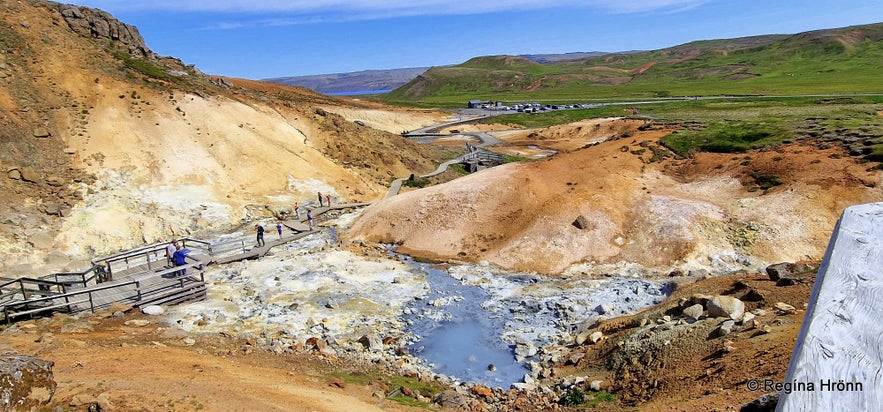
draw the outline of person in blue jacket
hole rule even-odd
[[[184,250],[181,245],[176,245],[176,250],[173,254],[173,260],[176,267],[180,266],[184,266],[186,263],[186,256],[188,252],[185,248]],[[175,275],[182,276],[186,275],[186,268],[183,268],[175,273],[177,274]]]

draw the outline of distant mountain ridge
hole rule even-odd
[[[379,70],[368,70],[353,72],[298,76],[293,76],[261,79],[271,82],[303,87],[325,94],[335,94],[372,91],[391,91],[404,85],[432,67],[416,67],[410,68]],[[518,56],[539,63],[560,62],[604,55],[611,53],[595,51],[596,52],[577,52],[554,54],[527,54]]]
[[[385,102],[416,102],[445,105],[458,104],[474,99],[493,100],[577,99],[618,96],[653,97],[732,94],[743,95],[870,93],[883,93],[883,23],[811,31],[795,34],[760,35],[732,39],[700,40],[660,50],[604,53],[582,57],[562,55],[555,59],[542,59],[532,55],[514,56],[505,55],[476,57],[460,65],[432,68],[402,87],[382,96]]]
[[[395,89],[407,83],[430,68],[428,67],[418,67],[414,68],[408,68],[384,70],[369,70],[354,72],[316,75],[270,78],[262,80],[278,83],[303,87],[325,94],[347,93],[369,91],[387,91]]]

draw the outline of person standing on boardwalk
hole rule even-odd
[[[170,268],[171,267],[175,266],[174,261],[174,253],[176,252],[178,248],[178,244],[177,240],[173,240],[166,248],[167,260],[167,264]]]
[[[176,245],[176,250],[173,254],[173,260],[176,267],[180,266],[184,266],[186,263],[186,255],[188,252],[179,245]],[[182,276],[186,275],[186,268],[183,268],[176,272],[175,272],[177,276]]]
[[[283,227],[281,222],[278,222],[276,226],[276,227],[280,241],[282,238]]]
[[[264,235],[264,228],[261,224],[257,224],[255,225],[257,232],[257,245],[258,247],[265,246]]]
[[[323,205],[323,197],[321,193],[322,192],[318,192],[318,199],[320,207],[324,206]]]
[[[311,210],[308,209],[306,214],[307,220],[309,227],[310,230],[313,230],[313,218],[312,220]]]
[[[330,194],[326,194],[326,207],[330,207],[331,205],[331,198]]]

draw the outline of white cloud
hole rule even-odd
[[[483,0],[319,0],[297,1],[271,0],[82,0],[77,3],[114,12],[123,11],[171,11],[259,13],[271,12],[298,15],[332,13],[338,17],[345,16],[344,20],[362,20],[406,16],[481,14],[495,12],[534,10],[565,7],[594,8],[610,13],[633,13],[655,11],[669,11],[695,7],[711,0]]]

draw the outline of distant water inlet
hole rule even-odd
[[[413,355],[420,357],[435,371],[463,381],[508,388],[511,384],[524,381],[525,375],[531,373],[526,362],[543,362],[542,355],[537,348],[572,338],[573,331],[580,325],[592,322],[600,316],[613,317],[631,313],[661,302],[671,293],[671,287],[665,283],[633,278],[588,279],[570,280],[543,278],[535,275],[500,272],[494,274],[490,268],[475,266],[453,266],[444,268],[413,262],[409,257],[401,258],[415,270],[422,271],[431,290],[427,296],[405,307],[404,315],[410,337],[409,349]],[[516,346],[535,350],[523,350],[516,356]]]

